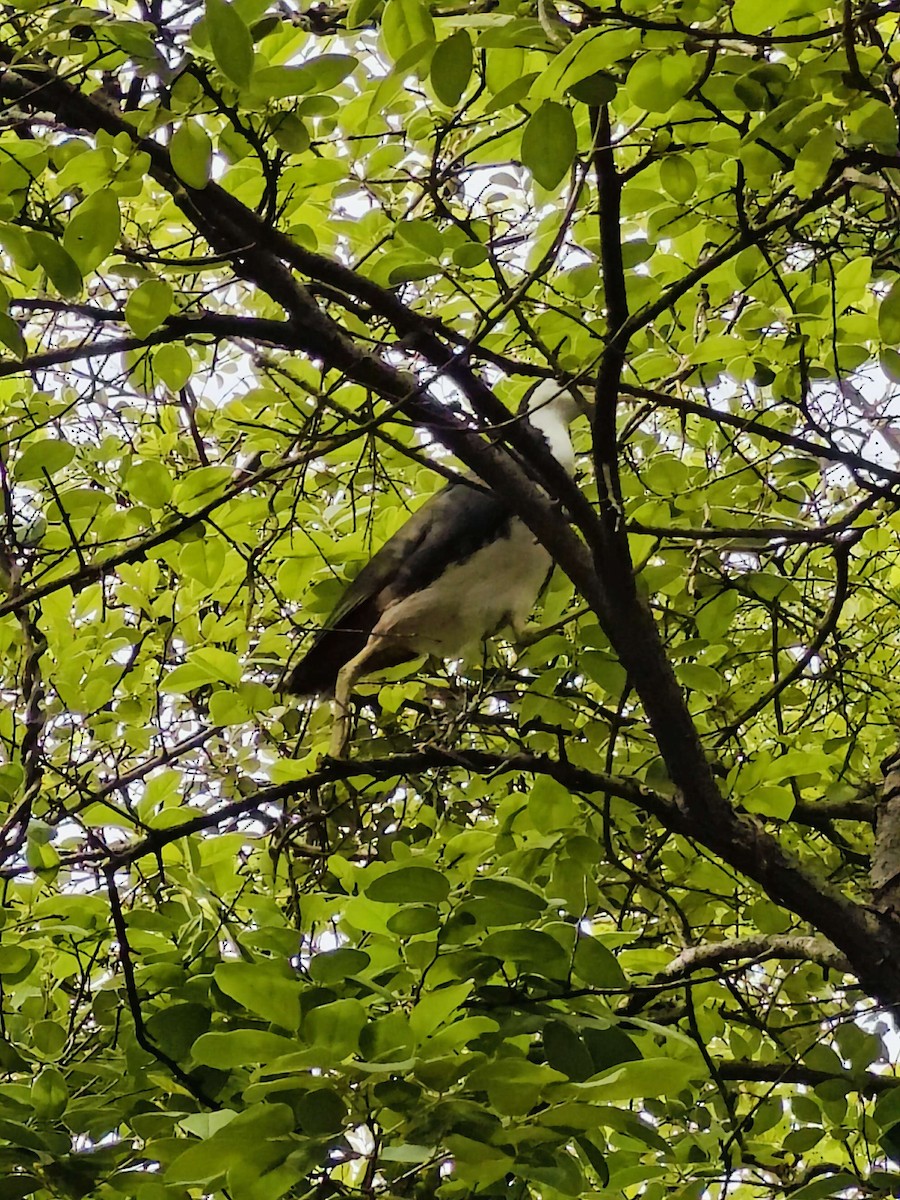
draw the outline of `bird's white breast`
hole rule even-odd
[[[461,562],[452,564],[427,588],[397,600],[387,607],[373,630],[374,634],[404,642],[414,651],[449,658],[456,657],[505,625],[521,626],[534,606],[551,566],[551,558],[521,520],[514,518],[511,522],[508,536],[492,541]]]

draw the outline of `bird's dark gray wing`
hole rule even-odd
[[[305,656],[290,673],[284,685],[288,691],[302,695],[325,694],[332,691],[339,669],[363,649],[388,597],[395,599],[426,588],[454,563],[463,562],[482,547],[507,533],[512,516],[506,506],[494,495],[477,484],[454,480],[429,500],[378,551],[348,587]],[[395,664],[417,655],[394,646],[374,667]]]

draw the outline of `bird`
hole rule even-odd
[[[301,660],[283,676],[279,690],[302,697],[333,696],[335,709],[328,757],[343,758],[350,736],[350,699],[356,683],[362,676],[427,655],[451,660],[507,626],[520,641],[536,602],[552,571],[552,558],[521,519],[477,478],[461,476],[441,488],[378,550],[346,589]],[[575,389],[546,379],[528,390],[519,409],[520,415],[542,436],[552,454],[571,476],[576,459],[568,426],[589,408]]]

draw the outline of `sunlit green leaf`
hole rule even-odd
[[[62,296],[70,298],[80,295],[83,285],[82,273],[72,256],[55,238],[43,233],[30,233],[29,238],[30,244],[37,261],[46,273],[51,283]]]
[[[473,53],[471,38],[466,30],[460,29],[447,39],[439,43],[432,58],[430,77],[438,99],[450,108],[458,104],[468,84],[472,69]]]
[[[660,178],[663,186],[672,198],[681,202],[687,202],[694,194],[697,184],[697,177],[696,172],[689,158],[685,156],[666,156],[660,165]]]
[[[205,6],[209,39],[218,67],[240,88],[248,84],[252,72],[254,53],[250,32],[235,5],[227,0],[205,0]]]
[[[186,118],[173,133],[169,146],[169,152],[173,169],[181,181],[192,188],[203,189],[210,180],[212,162],[212,143],[206,130],[194,119]]]
[[[226,1032],[213,1032],[205,1034],[194,1043],[192,1052],[194,1062],[223,1070],[254,1063],[264,1063],[297,1049],[297,1043],[282,1036],[260,1030],[246,1029],[238,1029]]]
[[[554,101],[545,101],[531,117],[523,132],[521,152],[524,165],[530,169],[538,183],[549,189],[557,187],[567,173],[572,163],[577,145],[576,132],[570,111],[567,107]]]
[[[366,893],[369,899],[385,903],[430,902],[438,903],[446,899],[449,893],[450,885],[444,874],[430,867],[415,865],[404,865],[389,871],[373,880],[366,888]]]
[[[28,481],[54,475],[61,471],[71,462],[75,455],[75,447],[70,443],[53,439],[44,439],[31,442],[25,449],[15,463],[14,470],[17,481]]]
[[[255,73],[253,83],[254,90],[273,99],[307,94],[312,92],[327,91],[341,83],[357,66],[357,58],[341,54],[323,54],[296,66],[277,66],[260,69]]]
[[[647,53],[638,58],[629,72],[626,84],[628,94],[633,103],[639,107],[655,113],[665,113],[686,94],[699,72],[699,65],[692,56],[679,52],[672,54]]]
[[[387,0],[382,19],[382,33],[388,53],[395,62],[399,61],[414,48],[429,46],[435,39],[434,23],[427,7],[419,0]]]
[[[131,293],[125,307],[125,315],[129,325],[138,337],[146,337],[157,329],[171,312],[174,296],[172,287],[163,280],[148,280]]]
[[[285,1029],[297,1030],[300,1019],[300,989],[297,982],[286,977],[273,964],[236,962],[222,964],[215,969],[214,976],[218,987],[248,1010]]]
[[[173,487],[173,480],[162,463],[152,460],[137,463],[130,468],[125,479],[126,489],[138,503],[145,504],[152,508],[163,508],[171,498]]]
[[[94,193],[82,202],[71,216],[66,226],[62,245],[85,275],[96,269],[117,246],[120,235],[120,213],[117,199],[113,192],[102,190]]]

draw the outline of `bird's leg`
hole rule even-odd
[[[364,671],[367,662],[379,643],[378,639],[371,637],[361,652],[344,664],[337,676],[334,694],[334,717],[328,755],[333,758],[343,758],[349,739],[351,730],[351,717],[350,700],[354,686]]]
[[[332,730],[328,753],[331,758],[342,758],[349,739],[351,722],[350,697],[357,677],[347,669],[352,665],[352,661],[345,665],[338,674],[334,693]]]
[[[516,642],[524,649],[534,644],[543,638],[559,632],[591,611],[586,607],[568,611],[561,619],[544,626],[539,622],[522,622],[520,626],[514,630]]]

